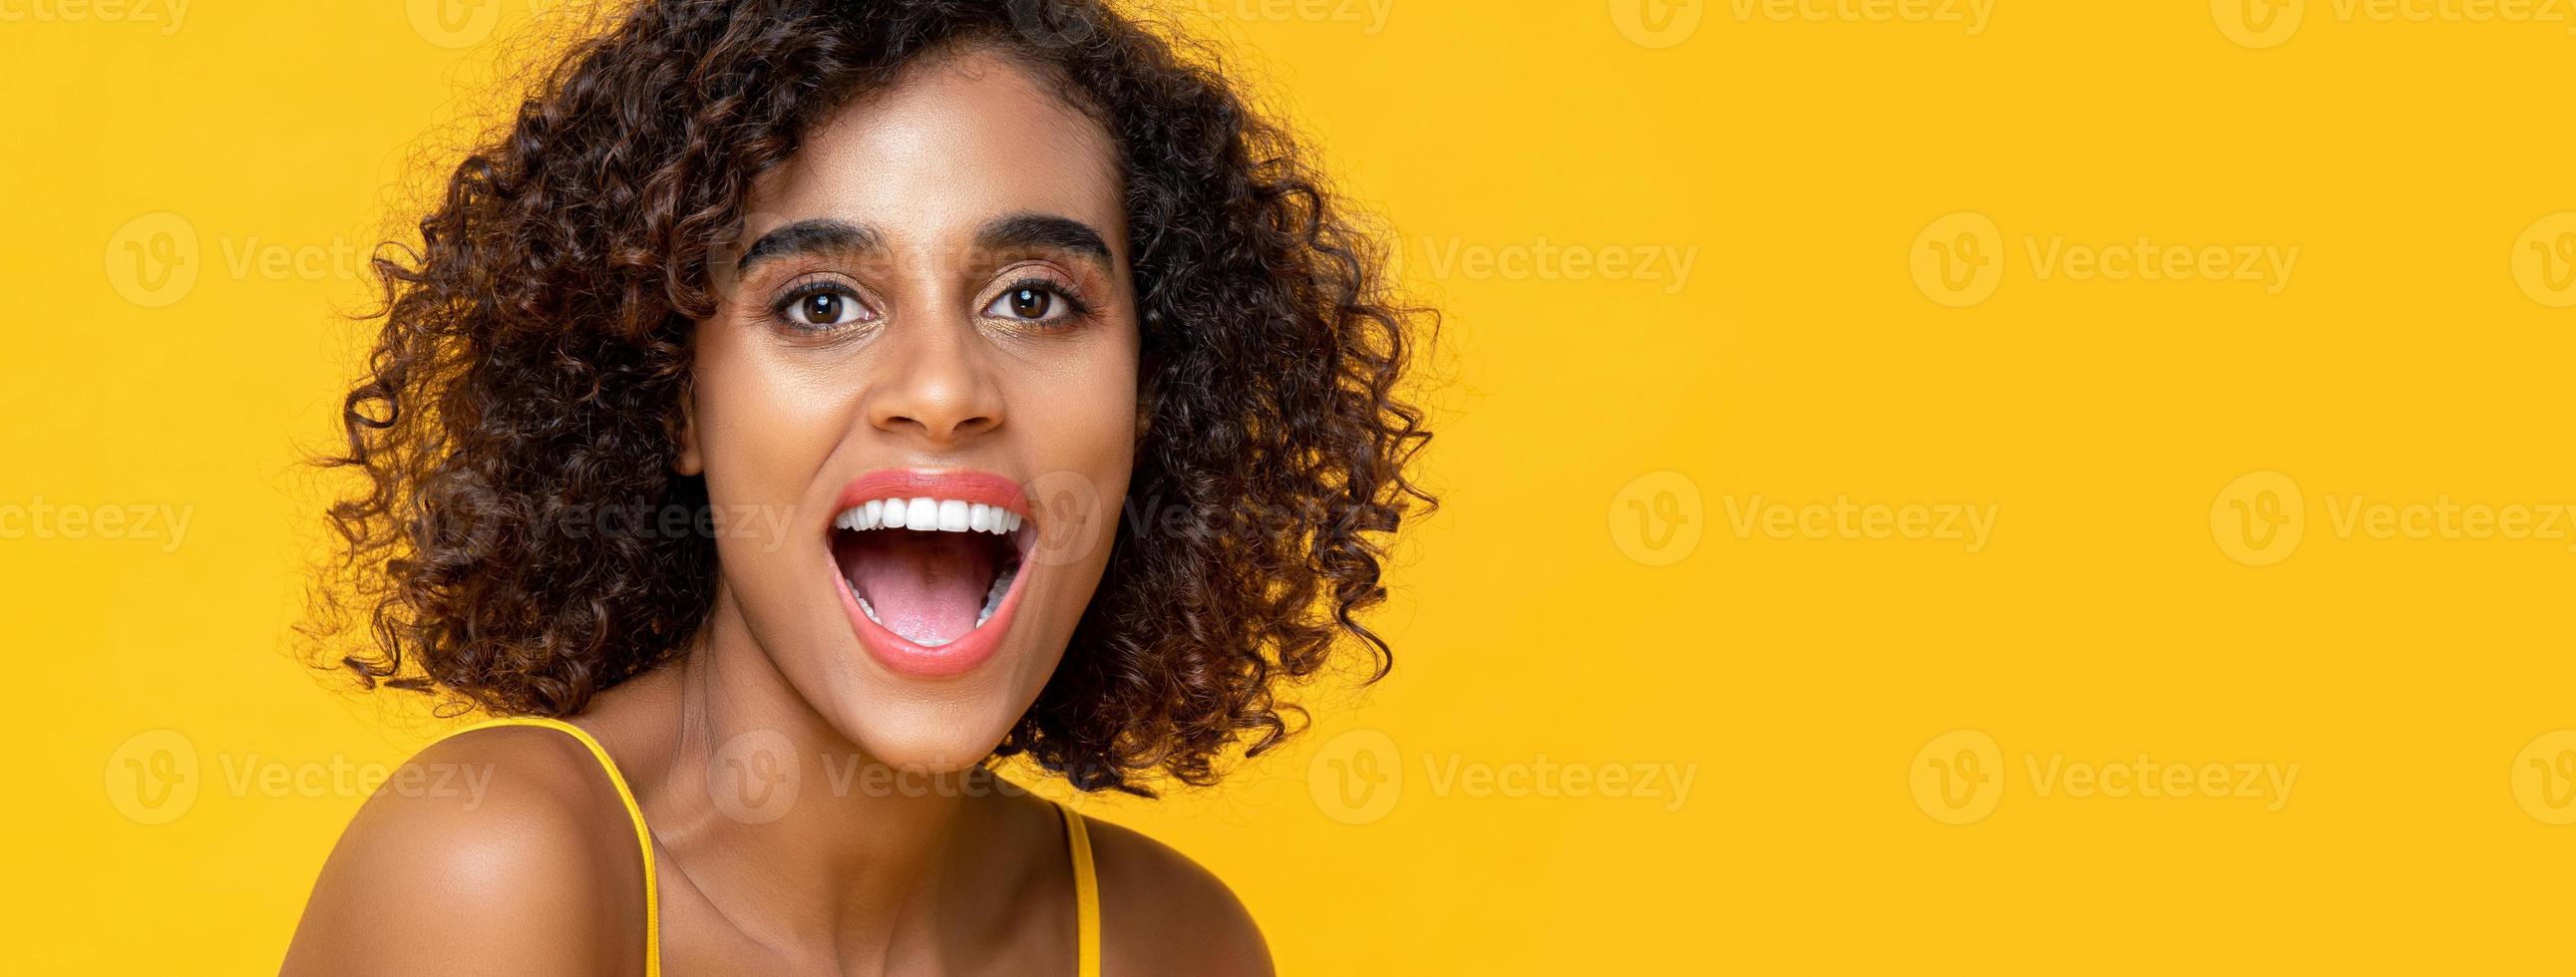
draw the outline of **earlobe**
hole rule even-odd
[[[694,419],[694,391],[683,393],[673,434],[679,448],[673,463],[673,470],[682,476],[697,476],[703,473],[703,461],[699,450]]]

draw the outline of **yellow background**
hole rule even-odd
[[[2575,466],[2567,451],[2571,218],[2568,22],[2402,16],[2480,6],[2050,2],[1929,2],[1685,3],[1208,0],[1191,19],[1235,41],[1361,199],[1400,229],[1408,278],[1449,310],[1430,475],[1448,507],[1409,539],[1388,614],[1399,668],[1365,696],[1322,690],[1316,731],[1213,792],[1091,809],[1169,841],[1226,877],[1261,919],[1285,972],[2224,972],[2564,968],[2576,737],[2566,619]],[[287,657],[316,501],[293,459],[329,432],[367,290],[354,256],[401,224],[397,189],[479,103],[505,37],[557,5],[487,0],[452,34],[399,3],[194,2],[175,26],[165,0],[114,9],[0,0],[0,76],[7,84],[0,208],[0,620],[6,620],[3,968],[24,973],[257,973],[274,969],[315,870],[361,796],[329,767],[396,761],[428,731],[330,693]],[[2286,279],[2146,280],[2083,274],[2049,252],[2151,246],[2300,249]],[[2140,763],[2292,773],[2286,794],[2089,797],[2032,771],[2136,769]],[[38,505],[190,512],[186,535],[112,539],[40,519]],[[1642,766],[1691,774],[1689,793],[1608,797],[1596,777]],[[1956,504],[1995,514],[1983,540],[1894,528]],[[2527,533],[2432,521],[2445,502],[2534,520]],[[306,776],[270,797],[244,771]],[[2342,515],[2384,510],[2396,532]]]

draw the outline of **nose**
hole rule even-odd
[[[972,325],[914,321],[912,330],[899,323],[886,339],[893,345],[865,394],[864,407],[869,423],[878,430],[921,438],[929,447],[946,449],[999,427],[1004,417],[1001,390],[976,354]]]

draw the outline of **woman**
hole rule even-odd
[[[1259,930],[1223,884],[1169,848],[1013,789],[986,765],[1018,754],[1087,792],[1213,782],[1228,751],[1269,749],[1292,729],[1273,684],[1315,673],[1340,646],[1387,664],[1387,647],[1353,617],[1382,598],[1378,557],[1400,519],[1429,501],[1404,474],[1426,433],[1395,394],[1418,313],[1390,303],[1378,251],[1349,226],[1287,135],[1256,116],[1195,49],[1093,2],[641,2],[567,56],[503,132],[456,168],[415,249],[379,263],[388,305],[368,374],[346,399],[347,465],[365,474],[364,490],[331,512],[347,547],[323,591],[324,624],[362,614],[369,640],[336,662],[373,684],[429,692],[503,718],[433,744],[360,811],[323,871],[285,964],[289,974],[1268,972]],[[459,771],[480,791],[401,790]]]

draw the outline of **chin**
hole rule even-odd
[[[833,717],[863,754],[865,760],[897,771],[936,775],[961,773],[983,764],[1020,716],[1020,710],[997,704],[948,704],[891,698],[887,701],[851,704],[859,715]]]

